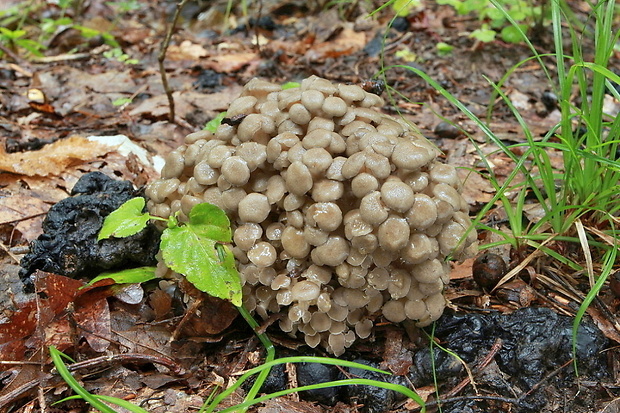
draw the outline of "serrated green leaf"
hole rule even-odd
[[[200,290],[212,296],[231,301],[236,306],[240,306],[242,302],[242,295],[240,278],[235,266],[234,257],[228,248],[220,244],[217,248],[217,241],[205,237],[197,233],[194,225],[189,224],[184,226],[168,228],[163,232],[160,246],[165,263],[171,269],[185,276],[187,280]],[[223,260],[219,258],[223,250]]]
[[[130,284],[146,282],[156,278],[155,273],[156,267],[148,266],[135,268],[114,272],[105,272],[92,279],[87,285],[92,285],[101,280],[106,279],[112,279],[117,284]]]
[[[197,235],[216,241],[229,244],[232,240],[232,234],[230,226],[230,222],[225,212],[215,205],[207,203],[202,203],[194,206],[190,212],[188,224]]]
[[[112,237],[123,238],[136,234],[146,227],[147,223],[151,215],[142,212],[145,205],[145,200],[141,197],[133,198],[126,202],[117,209],[111,213],[105,218],[104,223],[98,237],[98,241]]]

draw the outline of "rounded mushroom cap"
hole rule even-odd
[[[343,238],[339,236],[330,236],[327,241],[323,244],[314,248],[311,253],[312,261],[317,265],[326,265],[334,267],[344,262],[349,253],[349,243]]]
[[[413,205],[415,200],[414,193],[410,186],[399,180],[387,180],[381,187],[381,198],[387,207],[402,213],[408,211]]]
[[[351,189],[353,193],[357,198],[361,198],[365,196],[365,195],[378,189],[379,185],[377,178],[370,173],[362,172],[354,177],[351,181]]]
[[[381,195],[379,191],[373,191],[364,196],[361,200],[359,210],[361,218],[368,223],[376,226],[382,223],[389,216],[389,210],[384,204],[381,199]]]
[[[410,233],[410,227],[405,219],[397,216],[391,216],[381,224],[378,229],[378,240],[379,246],[387,251],[397,252],[405,247],[409,243]]]
[[[412,273],[416,280],[420,283],[432,283],[440,280],[444,273],[444,269],[441,262],[436,259],[425,261],[415,266]]]
[[[275,248],[270,243],[266,242],[259,242],[252,247],[247,253],[248,259],[254,264],[259,267],[268,267],[272,265],[276,261],[277,257],[277,253]]]
[[[385,303],[382,308],[382,314],[387,320],[392,322],[397,323],[404,321],[406,317],[403,300],[390,300]]]
[[[341,209],[336,203],[330,202],[318,202],[309,207],[306,212],[306,221],[312,225],[315,225],[325,232],[329,232],[334,231],[340,227],[343,218]]]
[[[291,289],[293,301],[309,301],[316,300],[320,293],[320,287],[313,282],[305,280],[306,281],[301,281],[293,285]]]
[[[305,240],[303,232],[296,228],[291,226],[285,228],[282,234],[281,240],[283,249],[290,257],[297,258],[305,258],[309,253],[311,248],[309,243]]]
[[[307,166],[300,161],[295,161],[287,168],[285,180],[286,182],[287,190],[291,193],[297,195],[303,195],[311,189],[313,185],[313,178]]]
[[[267,198],[265,195],[257,193],[250,193],[243,198],[239,203],[238,212],[240,220],[244,222],[249,222],[260,223],[265,220],[271,211],[271,207]]]

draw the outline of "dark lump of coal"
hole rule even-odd
[[[134,236],[120,239],[113,238],[98,242],[97,237],[106,216],[137,194],[131,182],[115,180],[100,172],[92,172],[81,177],[75,185],[69,197],[55,204],[49,211],[43,223],[43,234],[31,243],[29,253],[22,259],[20,276],[27,286],[32,286],[31,276],[36,270],[40,270],[74,278],[81,277],[92,278],[104,270],[117,269],[156,264],[155,255],[158,251],[159,234],[155,227],[150,225]]]

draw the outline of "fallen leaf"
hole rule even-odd
[[[163,320],[169,313],[172,309],[172,297],[168,293],[161,289],[155,289],[149,297],[149,304],[153,309],[155,313],[155,320],[158,321]]]
[[[94,159],[103,155],[110,151],[110,148],[88,140],[79,136],[74,136],[60,140],[46,146],[40,150],[20,153],[6,153],[3,147],[0,145],[0,171],[8,172],[30,176],[41,176],[58,175],[70,166]]]
[[[404,375],[408,373],[410,368],[413,364],[412,353],[403,347],[403,331],[398,329],[393,329],[391,328],[386,330],[386,342],[383,356],[384,362],[389,370],[396,375]]]
[[[109,309],[106,298],[109,294],[102,293],[92,294],[92,289],[80,289],[85,285],[82,281],[38,270],[35,274],[35,289],[40,295],[39,299],[27,302],[9,317],[9,322],[0,324],[0,360],[22,360],[27,348],[37,348],[54,345],[62,351],[73,344],[83,336],[96,352],[105,351],[110,343],[111,334]]]
[[[226,53],[219,55],[210,57],[208,61],[204,63],[205,68],[209,68],[221,73],[229,73],[237,71],[254,61],[259,59],[258,54],[253,52],[243,52],[241,53]]]
[[[198,111],[205,113],[210,113],[210,117],[214,117],[220,112],[226,109],[230,103],[237,97],[240,90],[237,86],[221,92],[210,94],[206,94],[194,92],[173,92],[173,98],[175,103],[176,115],[180,118],[185,118],[193,112]],[[166,95],[161,95],[147,99],[128,113],[132,117],[137,117],[145,115],[156,118],[166,118],[169,114],[168,101]]]
[[[346,55],[350,55],[362,49],[366,43],[366,34],[362,32],[355,32],[353,29],[345,28],[335,39],[313,45],[305,55],[310,62],[314,62],[323,60],[327,58],[332,58]]]
[[[207,50],[199,44],[195,44],[188,40],[184,40],[180,45],[170,45],[167,52],[166,56],[168,60],[176,61],[187,60],[196,60],[207,56],[208,54]]]
[[[0,360],[23,360],[26,350],[25,343],[25,339],[34,333],[36,326],[36,306],[33,300],[26,303],[16,312],[10,316],[8,322],[0,324]]]
[[[13,224],[26,240],[31,241],[37,238],[42,233],[42,222],[45,214],[51,206],[38,198],[33,196],[18,194],[13,194],[9,196],[0,197],[0,225]]]
[[[462,188],[462,195],[468,205],[485,204],[491,201],[496,192],[492,185],[490,183],[488,179],[473,171],[462,169],[458,169],[457,171],[460,178],[463,183]]]
[[[454,263],[452,268],[450,272],[450,280],[468,279],[472,279],[472,266],[475,258],[469,258],[460,263]]]

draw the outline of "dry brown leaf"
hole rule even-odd
[[[463,183],[462,196],[469,205],[481,204],[485,204],[492,200],[492,199],[495,194],[495,190],[488,180],[477,173],[462,169],[457,169],[458,173]]]
[[[175,104],[176,113],[179,118],[186,118],[186,116],[197,110],[204,112],[212,112],[212,117],[222,111],[226,110],[231,101],[238,96],[240,88],[229,88],[221,92],[210,94],[206,94],[194,92],[174,92],[173,96]],[[166,95],[160,95],[144,101],[137,107],[128,113],[132,117],[143,116],[145,113],[152,117],[159,118],[167,117],[169,113],[168,101]]]
[[[38,198],[32,196],[17,194],[14,195],[0,198],[0,225],[5,224],[15,224],[15,228],[19,231],[26,240],[31,241],[37,238],[42,233],[42,222],[45,214],[51,206]]]
[[[253,52],[244,52],[242,53],[226,53],[216,56],[211,56],[208,62],[205,62],[205,67],[221,73],[228,73],[237,71],[259,58],[258,54]]]
[[[70,166],[94,159],[109,152],[111,148],[89,141],[81,136],[73,136],[68,138],[60,140],[45,146],[42,150],[19,153],[6,153],[3,147],[0,147],[0,171],[8,172],[30,176],[41,176],[58,175]]]
[[[366,44],[366,34],[362,32],[357,32],[346,27],[335,39],[313,45],[306,55],[309,61],[318,61],[326,58],[343,56],[352,54],[362,49]]]
[[[198,44],[193,43],[188,40],[184,40],[180,45],[170,45],[167,52],[167,59],[175,61],[188,60],[196,60],[206,56],[209,54],[205,48]]]
[[[474,258],[470,258],[465,260],[461,263],[457,263],[453,264],[453,268],[450,272],[450,280],[468,279],[472,279],[472,269]]]

